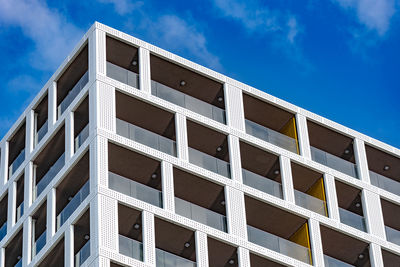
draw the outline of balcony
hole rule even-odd
[[[63,237],[58,240],[58,241],[48,253],[44,256],[42,261],[38,264],[34,266],[40,267],[57,266],[64,266],[65,250],[65,238]]]
[[[274,196],[283,199],[283,195],[282,186],[281,184],[275,181],[270,179],[254,173],[244,169],[242,169],[242,175],[243,183],[253,188]]]
[[[139,88],[139,75],[136,73],[116,65],[110,62],[106,62],[107,73],[107,77],[109,77],[123,83],[133,87],[135,88]]]
[[[196,263],[182,257],[173,254],[163,250],[156,248],[156,266],[159,267],[196,267]]]
[[[228,178],[230,178],[230,165],[229,163],[225,161],[212,156],[195,149],[189,147],[189,162],[200,167]]]
[[[155,149],[173,156],[176,156],[176,142],[170,139],[160,135],[127,122],[116,118],[116,128],[117,134]]]
[[[50,183],[53,179],[64,166],[65,164],[65,154],[63,153],[57,160],[49,169],[45,175],[43,176],[34,188],[34,192],[33,194],[35,200]]]
[[[16,221],[17,221],[23,216],[24,210],[24,204],[23,202],[17,207],[16,212]]]
[[[388,226],[385,226],[386,237],[388,241],[398,245],[400,246],[400,231],[392,228]]]
[[[69,106],[76,97],[82,90],[88,82],[89,81],[89,77],[88,70],[79,80],[74,86],[68,93],[62,101],[57,108],[58,119],[59,118]]]
[[[295,200],[296,205],[300,206],[304,208],[312,211],[324,216],[326,216],[326,202],[315,197],[297,190],[294,190]]]
[[[13,266],[15,267],[22,267],[22,257],[21,257],[18,262]]]
[[[397,195],[400,196],[400,182],[397,181],[386,177],[380,174],[376,173],[372,171],[369,171],[370,179],[371,184],[376,186],[387,191]]]
[[[248,240],[253,243],[288,256],[304,262],[310,264],[310,250],[305,247],[285,239],[279,237],[269,233],[248,225],[247,227],[248,235]]]
[[[75,267],[78,267],[82,265],[87,259],[90,255],[90,240],[88,240],[85,244],[79,251],[75,256]]]
[[[387,241],[396,244],[400,246],[400,222],[399,218],[400,206],[397,204],[381,198],[380,200],[382,209],[383,219],[385,227],[386,237]]]
[[[8,145],[8,178],[12,178],[11,177],[17,170],[22,164],[25,160],[25,149],[26,129],[26,125],[25,121],[21,124],[20,124],[15,132],[13,132],[12,136],[8,141],[7,139]]]
[[[7,222],[8,221],[4,222],[2,226],[0,228],[0,241],[6,236],[7,232]]]
[[[220,214],[184,200],[175,197],[175,212],[180,215],[193,220],[204,224],[224,232],[227,232],[227,223],[226,216]]]
[[[220,266],[239,267],[237,247],[231,245],[210,237],[208,235],[207,240],[208,254],[208,258],[209,266]],[[259,265],[250,265],[253,266],[261,266]]]
[[[10,178],[21,165],[24,162],[25,158],[25,147],[24,150],[23,148],[15,159],[11,164],[9,167],[9,176]]]
[[[2,248],[2,265],[3,267],[22,266],[22,254],[23,240],[22,236],[23,236],[22,232],[23,232],[22,228],[15,233],[13,235]]]
[[[41,141],[48,131],[48,105],[49,107],[48,98],[48,94],[46,94],[40,101],[38,105],[34,108],[34,148]]]
[[[109,188],[116,191],[129,196],[135,198],[153,205],[158,207],[162,207],[162,193],[158,190],[140,183],[109,171]]]
[[[46,244],[46,230],[33,242],[32,249],[32,255],[33,257],[38,254],[41,250]]]
[[[86,198],[89,194],[90,190],[90,185],[88,180],[83,186],[64,208],[56,218],[56,222],[57,230],[65,223],[72,214]]]
[[[326,255],[324,255],[324,261],[325,267],[354,267],[354,266],[334,258],[330,257]]]
[[[48,121],[46,120],[45,122],[36,133],[35,136],[35,146],[41,141],[48,131]]]
[[[74,144],[75,151],[77,151],[82,145],[85,142],[89,135],[89,125],[88,123],[78,135],[75,139]]]
[[[155,81],[151,81],[151,88],[152,94],[160,98],[177,105],[190,110],[199,114],[206,117],[226,125],[225,114],[225,110],[198,99],[194,97],[190,96],[172,88]]]
[[[143,261],[143,246],[142,242],[126,237],[120,234],[119,237],[119,253],[121,254],[138,260]]]
[[[366,228],[365,221],[364,217],[361,216],[355,213],[354,213],[342,208],[339,208],[340,221],[345,224],[362,231],[366,232]]]

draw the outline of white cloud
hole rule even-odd
[[[390,21],[396,11],[395,4],[395,0],[334,0],[343,8],[349,10],[354,10],[357,16],[359,23],[364,25],[367,29],[375,31],[379,36],[383,36],[388,30],[390,26]]]
[[[128,0],[98,0],[99,2],[104,3],[108,3],[113,4],[116,12],[120,15],[124,15],[128,14],[134,10],[135,9],[140,7],[144,5],[144,2],[141,1],[133,3],[132,1]]]
[[[44,70],[54,70],[62,61],[72,49],[83,35],[83,31],[72,24],[67,22],[65,18],[58,12],[47,7],[44,1],[32,0],[0,0],[0,22],[7,25],[20,27],[23,33],[34,42],[35,49],[31,53],[29,57],[29,62],[36,68]]]
[[[287,38],[292,44],[293,42],[294,44],[295,38],[299,32],[299,30],[296,18],[292,17],[288,20],[287,24],[289,28],[289,30],[287,34]]]

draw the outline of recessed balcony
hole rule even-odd
[[[282,265],[271,260],[272,259],[267,259],[260,256],[256,255],[252,253],[250,253],[250,266],[260,266],[277,267],[285,267],[285,265]]]
[[[9,149],[9,158],[8,163],[9,161],[8,172],[8,178],[9,178],[15,173],[25,160],[25,136],[26,126],[25,122],[23,122],[16,131],[13,135],[8,141]]]
[[[400,224],[399,217],[398,217],[400,213],[400,206],[388,201],[381,198],[381,203],[384,222],[385,226],[386,238],[389,242],[396,244],[400,246]]]
[[[48,95],[46,94],[34,110],[34,146],[36,146],[43,138],[48,131]]]
[[[7,232],[7,212],[1,212],[0,215],[0,241],[6,236]],[[1,200],[0,201],[0,210],[5,211],[9,210],[8,209],[8,194],[5,194]]]
[[[24,174],[23,174],[17,179],[17,183],[16,202],[16,222],[23,216],[24,212]]]
[[[295,153],[299,154],[297,131],[296,122],[294,114],[271,104],[258,99],[247,94],[243,94],[243,98],[246,134],[247,133],[257,138]]]
[[[4,265],[2,266],[7,267],[16,267],[14,266],[21,267],[22,265],[22,239],[23,235],[22,233],[22,229],[20,229],[6,246],[3,253],[4,253],[5,259],[3,263]]]
[[[79,149],[89,136],[89,97],[86,97],[85,99],[74,112],[74,128],[73,126],[74,132],[74,152],[75,152]]]
[[[143,261],[143,232],[142,215],[140,211],[136,210],[120,204],[118,204],[118,214],[119,248],[119,253],[128,257]]]
[[[383,262],[385,267],[397,267],[399,262],[400,262],[400,255],[395,254],[384,249],[382,249]]]
[[[313,160],[321,164],[353,177],[358,179],[357,167],[355,163],[355,160],[353,144],[353,139],[332,130],[310,121],[307,121],[307,123],[311,148],[311,155]]]
[[[211,119],[224,124],[226,123],[224,96],[223,84],[201,75],[188,69],[182,67],[154,55],[150,55],[151,71],[151,91],[153,95],[172,103],[190,110]]]
[[[283,194],[281,181],[280,170],[279,157],[275,155],[250,145],[241,141],[240,144],[242,171],[242,175],[243,183],[248,186],[279,198],[283,199]]]
[[[32,219],[32,230],[31,234],[32,236],[31,241],[32,239],[32,258],[36,256],[43,248],[46,244],[46,233],[47,227],[46,223],[47,223],[46,217],[47,217],[46,213],[47,201],[40,206],[40,208],[33,214]]]
[[[84,264],[89,257],[91,253],[90,252],[90,209],[88,209],[79,219],[74,225],[74,259],[75,267],[78,267]]]
[[[46,267],[51,266],[64,267],[65,257],[65,252],[64,254],[65,246],[65,241],[63,236],[58,242],[45,257],[37,266],[40,267]]]
[[[209,266],[222,266],[237,267],[239,266],[238,259],[237,248],[230,245],[222,242],[218,240],[209,237],[207,238],[208,250],[208,254]]]

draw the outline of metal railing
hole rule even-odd
[[[8,221],[4,222],[2,226],[0,228],[0,241],[6,236],[7,232],[7,222]]]
[[[339,260],[335,258],[329,257],[331,256],[324,255],[324,261],[325,267],[354,267],[354,265],[349,264]]]
[[[33,196],[35,200],[43,191],[50,183],[62,168],[64,167],[65,163],[65,154],[63,153],[57,160],[49,169],[47,172],[41,179],[34,188]]]
[[[85,142],[89,135],[89,124],[87,124],[81,131],[77,136],[74,143],[75,151],[77,151],[81,145]]]
[[[388,226],[385,226],[386,238],[389,242],[396,244],[400,246],[400,231],[396,229],[392,228]]]
[[[157,248],[156,249],[156,266],[159,267],[195,267],[196,263],[192,261],[182,257],[176,255]]]
[[[242,175],[243,183],[251,187],[259,190],[266,193],[277,197],[282,199],[283,197],[282,185],[279,183],[266,177],[259,175],[247,170],[243,169],[242,170]]]
[[[126,256],[142,261],[143,261],[143,244],[140,242],[136,240],[126,237],[122,235],[119,235],[119,253]]]
[[[397,181],[384,176],[379,174],[372,171],[369,171],[370,179],[371,184],[376,186],[387,191],[397,195],[400,196],[400,182]]]
[[[21,165],[24,162],[25,158],[25,149],[26,148],[22,149],[18,155],[14,160],[9,167],[9,176],[10,178]]]
[[[32,256],[33,256],[37,255],[46,244],[46,229],[34,242],[32,248]],[[32,239],[34,240],[33,237]]]
[[[213,172],[219,174],[228,178],[230,178],[230,164],[227,162],[223,160],[217,158],[205,153],[189,147],[188,149],[189,155],[189,162],[193,164]]]
[[[160,98],[177,105],[188,109],[201,115],[214,120],[221,123],[226,124],[225,110],[193,97],[174,89],[160,83],[152,80],[151,83],[151,90],[152,94]]]
[[[139,89],[139,75],[133,72],[109,62],[106,62],[106,70],[107,76],[118,81],[128,85],[136,88]]]
[[[75,256],[75,267],[79,267],[80,266],[89,258],[90,254],[90,240],[88,240],[85,244],[79,251]]]
[[[362,231],[366,232],[366,228],[365,221],[364,217],[361,216],[357,214],[347,210],[339,207],[339,209],[340,221],[345,224]]]
[[[326,216],[326,202],[313,196],[297,190],[294,190],[295,199],[295,203],[300,206],[307,209],[315,212],[322,215]]]

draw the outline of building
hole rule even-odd
[[[95,23],[1,141],[0,210],[0,267],[24,266],[95,266],[108,267],[127,266],[198,267],[241,266],[400,266],[400,150],[352,130],[104,25]]]

